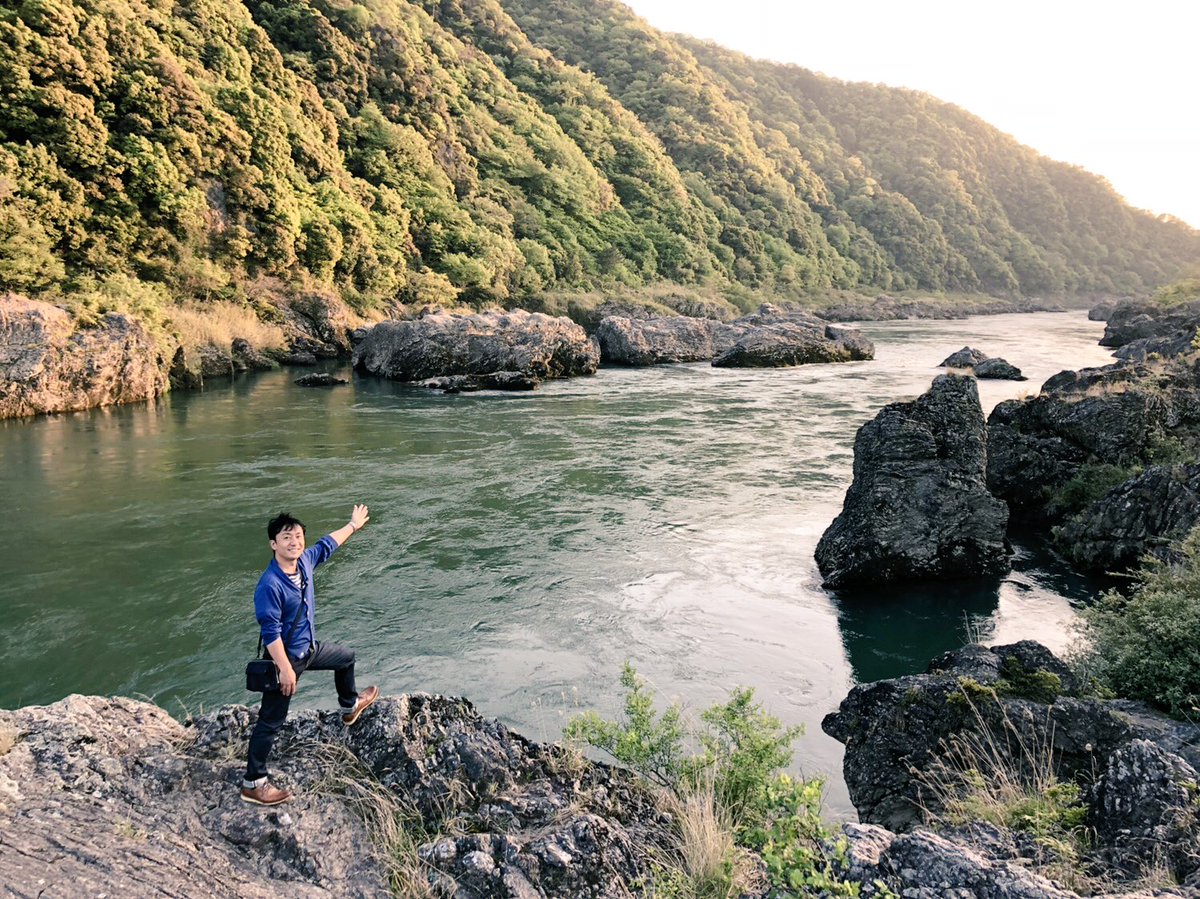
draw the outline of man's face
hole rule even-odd
[[[299,525],[294,525],[279,532],[274,539],[270,541],[270,545],[276,556],[280,561],[295,562],[305,550],[305,536],[304,531]]]

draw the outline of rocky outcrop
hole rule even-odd
[[[1152,301],[1138,300],[1126,300],[1119,303],[1108,317],[1104,335],[1100,342],[1103,347],[1123,347],[1136,342],[1165,338],[1179,338],[1185,335],[1189,341],[1195,336],[1200,323],[1200,301],[1165,307]]]
[[[729,326],[712,320],[678,316],[654,318],[635,318],[624,316],[608,316],[601,321],[595,332],[603,363],[632,366],[646,366],[711,360],[718,353],[732,345],[734,335]]]
[[[270,356],[253,347],[248,340],[241,338],[235,338],[231,345],[231,355],[234,369],[239,372],[252,371],[265,371],[277,369],[280,365]]]
[[[306,354],[321,358],[349,358],[352,347],[351,335],[356,326],[349,309],[343,300],[333,294],[320,291],[305,291],[298,294],[282,293],[273,298],[292,355]]]
[[[401,381],[423,381],[431,378],[458,375],[486,375],[512,371],[533,379],[562,378],[595,373],[600,353],[581,327],[571,320],[518,310],[459,316],[437,311],[414,320],[384,322],[371,329],[354,349],[353,365],[359,372]]]
[[[172,353],[158,343],[140,323],[123,314],[108,313],[91,326],[84,326],[64,310],[50,304],[7,294],[0,296],[0,418],[19,417],[142,401],[158,396],[167,389],[167,368]]]
[[[346,379],[337,377],[329,373],[323,372],[314,372],[297,378],[294,382],[297,386],[306,387],[327,387],[344,385],[348,383]]]
[[[973,367],[973,374],[980,379],[995,379],[1019,381],[1029,380],[1021,373],[1020,369],[1001,358],[989,358],[980,362]]]
[[[516,391],[527,391],[537,389],[540,383],[539,379],[520,372],[501,371],[482,375],[458,375],[440,378],[434,378],[419,382],[419,386],[439,389],[448,394],[454,394],[487,390]]]
[[[962,349],[953,353],[941,362],[939,367],[954,368],[969,368],[990,358],[986,354],[979,350],[965,345]]]
[[[417,694],[382,700],[348,731],[333,712],[300,711],[283,727],[273,761],[277,779],[297,788],[297,799],[274,809],[249,808],[237,797],[246,742],[255,713],[242,706],[227,707],[180,724],[155,706],[133,700],[74,696],[49,706],[0,713],[0,819],[0,882],[16,896],[78,895],[212,897],[374,897],[389,894],[388,849],[373,841],[370,810],[410,817],[406,826],[420,844],[406,877],[419,878],[437,895],[458,899],[629,896],[648,875],[652,857],[671,846],[670,823],[631,776],[560,749],[533,743],[476,713],[466,700]]]
[[[1193,452],[1200,439],[1200,366],[1177,359],[1148,364],[1120,363],[1100,368],[1062,372],[1046,381],[1038,396],[997,404],[988,421],[988,485],[992,492],[1007,502],[1015,519],[1032,523],[1049,524],[1074,511],[1055,501],[1073,484],[1079,485],[1099,466],[1128,469],[1156,463],[1174,453]]]
[[[988,493],[985,484],[985,424],[974,379],[946,374],[935,379],[929,391],[915,401],[890,404],[857,432],[854,448],[853,481],[846,495],[843,510],[823,535],[816,550],[816,560],[828,587],[850,587],[904,580],[965,578],[1002,573],[1008,569],[1006,536],[1007,508]]]
[[[873,358],[874,352],[872,345],[868,354],[862,351],[860,345],[829,338],[824,327],[819,329],[786,322],[755,327],[749,330],[730,347],[712,360],[713,367],[750,368],[764,368],[785,367],[816,363],[845,362]]]
[[[1022,381],[1027,380],[1017,367],[1000,358],[993,358],[974,348],[964,346],[961,350],[957,351],[946,358],[938,367],[969,369],[978,379],[997,379]]]
[[[755,312],[730,322],[682,316],[664,317],[641,317],[609,316],[600,323],[596,335],[603,363],[637,366],[712,360],[714,367],[778,367],[820,362],[837,362],[873,359],[874,344],[853,329],[835,327],[802,310],[787,310],[765,303]]]
[[[1176,466],[1154,466],[1122,483],[1091,504],[1056,531],[1056,543],[1078,568],[1097,572],[1120,571],[1133,567],[1147,554],[1168,561],[1177,561],[1177,545],[1200,521],[1200,464],[1193,463]]]
[[[1142,362],[1156,357],[1166,357],[1184,355],[1197,350],[1196,339],[1197,332],[1193,329],[1177,331],[1165,336],[1144,338],[1125,344],[1114,351],[1113,355],[1117,359]]]
[[[971,889],[974,896],[1074,896],[1070,891],[1014,876],[1036,858],[1038,843],[1027,833],[973,824],[951,827],[938,823],[938,793],[928,789],[926,775],[941,762],[955,769],[954,748],[972,740],[989,747],[983,775],[999,777],[1001,764],[1016,778],[1036,756],[1038,765],[1050,764],[1061,782],[1091,785],[1082,794],[1087,822],[1097,837],[1086,863],[1111,883],[1137,880],[1147,863],[1162,860],[1177,879],[1192,888],[1200,887],[1200,794],[1195,769],[1200,758],[1200,726],[1168,719],[1135,702],[1086,697],[1068,669],[1043,646],[1028,641],[989,649],[975,644],[933,660],[925,674],[856,686],[822,727],[846,745],[844,774],[861,821],[906,834],[905,838],[874,828],[851,832],[851,861],[860,877],[873,873],[910,896],[958,895],[936,889]],[[942,829],[937,836],[919,826],[926,820],[923,808],[932,813],[927,825]]]

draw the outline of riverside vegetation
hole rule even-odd
[[[1200,235],[1180,222],[1130,209],[1101,178],[1041,157],[962,110],[915,92],[842,82],[655,31],[618,3],[467,2],[220,0],[22,0],[0,11],[0,288],[65,304],[85,319],[122,310],[166,331],[187,331],[180,303],[218,315],[231,304],[277,326],[287,297],[323,292],[368,315],[387,314],[399,304],[497,304],[555,310],[573,293],[638,292],[671,307],[706,298],[715,308],[750,310],[764,297],[815,303],[884,289],[1018,295],[1145,291],[1173,276],[1200,251]]]

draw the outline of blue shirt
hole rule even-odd
[[[304,551],[297,563],[303,586],[303,594],[283,571],[274,558],[259,579],[254,595],[255,612],[264,645],[268,645],[283,636],[296,619],[302,599],[306,602],[306,614],[301,616],[285,645],[288,655],[302,657],[315,642],[314,612],[315,594],[313,583],[313,570],[328,559],[339,546],[331,536],[327,535]]]

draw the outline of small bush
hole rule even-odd
[[[1178,717],[1194,715],[1200,702],[1200,643],[1196,642],[1200,627],[1200,529],[1196,529],[1180,545],[1181,561],[1171,564],[1149,559],[1129,597],[1110,590],[1095,607],[1083,611],[1080,628],[1087,646],[1074,660],[1104,687],[1123,697],[1143,700]]]
[[[785,727],[753,700],[753,690],[736,688],[727,701],[701,713],[702,726],[685,728],[680,706],[672,705],[659,717],[653,708],[654,695],[627,662],[620,680],[626,691],[624,720],[609,722],[590,711],[571,720],[564,733],[568,738],[585,740],[672,792],[677,809],[678,865],[660,866],[652,894],[661,897],[723,897],[746,881],[745,850],[760,852],[767,867],[774,897],[809,895],[858,896],[861,885],[842,880],[845,841],[835,837],[820,818],[821,780],[796,780],[781,772],[792,760],[791,745],[802,729]],[[699,754],[686,754],[685,741],[701,748]],[[890,896],[883,884],[876,884],[878,897]]]
[[[1054,518],[1069,516],[1078,513],[1113,489],[1141,472],[1141,467],[1123,467],[1105,463],[1084,464],[1071,479],[1056,491],[1048,492],[1046,510]]]

